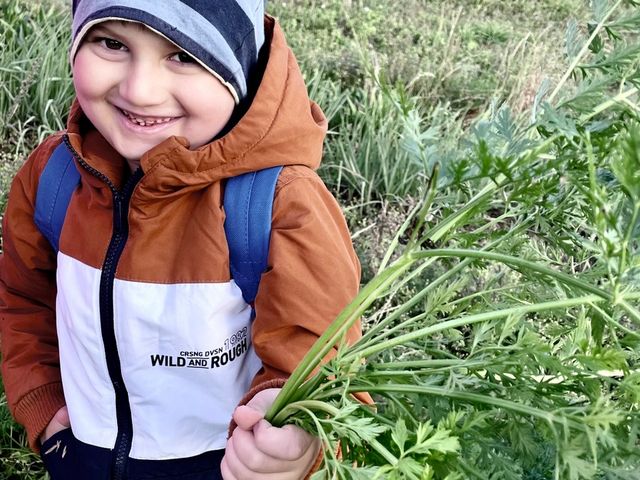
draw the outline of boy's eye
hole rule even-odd
[[[185,63],[189,64],[192,63],[196,63],[196,61],[192,56],[185,52],[178,52],[178,53],[173,54],[172,59],[180,63]]]
[[[116,40],[109,38],[100,38],[99,41],[101,43],[108,49],[111,50],[121,50],[125,48],[124,44]]]

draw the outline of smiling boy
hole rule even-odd
[[[78,48],[73,60],[73,81],[77,99],[85,115],[114,149],[128,161],[131,170],[135,171],[143,154],[171,135],[187,138],[193,150],[210,142],[229,121],[235,107],[233,92],[185,52],[177,51],[174,44],[140,24],[122,21],[106,21],[91,28]]]
[[[0,299],[3,379],[10,409],[17,420],[25,426],[31,446],[41,454],[53,480],[76,479],[298,479],[309,472],[318,454],[318,441],[297,427],[274,428],[261,418],[280,387],[315,340],[358,290],[359,267],[341,211],[314,171],[319,164],[327,123],[319,108],[308,99],[301,74],[275,20],[263,16],[263,0],[218,1],[79,0],[73,5],[73,40],[70,55],[76,96],[65,131],[52,136],[37,147],[13,181],[3,227],[4,252],[0,260]],[[230,272],[223,195],[227,178],[275,166],[283,166],[274,194],[268,266],[252,306],[248,304]],[[61,144],[69,151],[81,177],[71,197],[56,252],[33,222],[37,190],[46,162]],[[228,439],[228,426],[233,417],[235,429]],[[356,327],[349,334],[352,341],[360,334]]]

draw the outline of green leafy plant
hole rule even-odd
[[[506,106],[494,106],[453,152],[431,150],[422,129],[406,129],[413,153],[431,173],[420,204],[398,232],[374,277],[314,346],[287,383],[267,417],[276,424],[295,422],[320,436],[325,445],[323,467],[313,478],[633,478],[640,467],[640,309],[638,284],[640,213],[640,132],[637,76],[640,58],[636,45],[640,16],[633,14],[637,2],[594,2],[594,19],[584,46],[570,53],[570,67],[551,92],[546,83],[540,87],[528,121],[518,120]],[[362,339],[352,346],[341,341],[348,327],[364,315],[366,328]],[[355,397],[365,391],[375,396],[375,406],[364,405]],[[576,24],[570,24],[566,41],[576,38]]]

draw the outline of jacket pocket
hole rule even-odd
[[[110,461],[111,455],[110,450],[89,445],[79,441],[74,436],[71,429],[67,428],[55,434],[44,442],[41,446],[41,458],[52,480],[108,480],[110,472]]]

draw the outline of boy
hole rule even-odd
[[[357,292],[360,271],[340,209],[313,170],[318,166],[327,123],[320,109],[308,99],[302,77],[277,23],[263,13],[263,0],[164,0],[76,0],[73,4],[73,38],[70,57],[76,95],[66,131],[49,137],[35,150],[14,180],[4,221],[4,251],[0,265],[0,299],[3,379],[10,408],[17,421],[25,425],[31,446],[41,454],[53,480],[76,479],[298,479],[310,472],[318,454],[318,441],[297,427],[274,428],[261,418],[289,374],[322,331]],[[269,257],[252,310],[231,277],[222,202],[225,178],[282,164],[274,196]],[[35,197],[43,166],[62,142],[72,154],[81,178],[67,209],[57,254],[33,222]],[[208,368],[185,368],[184,359],[206,357]],[[228,352],[222,365],[219,356],[231,340],[244,346]],[[349,339],[355,340],[360,332],[354,328]],[[236,427],[228,440],[228,424]]]

